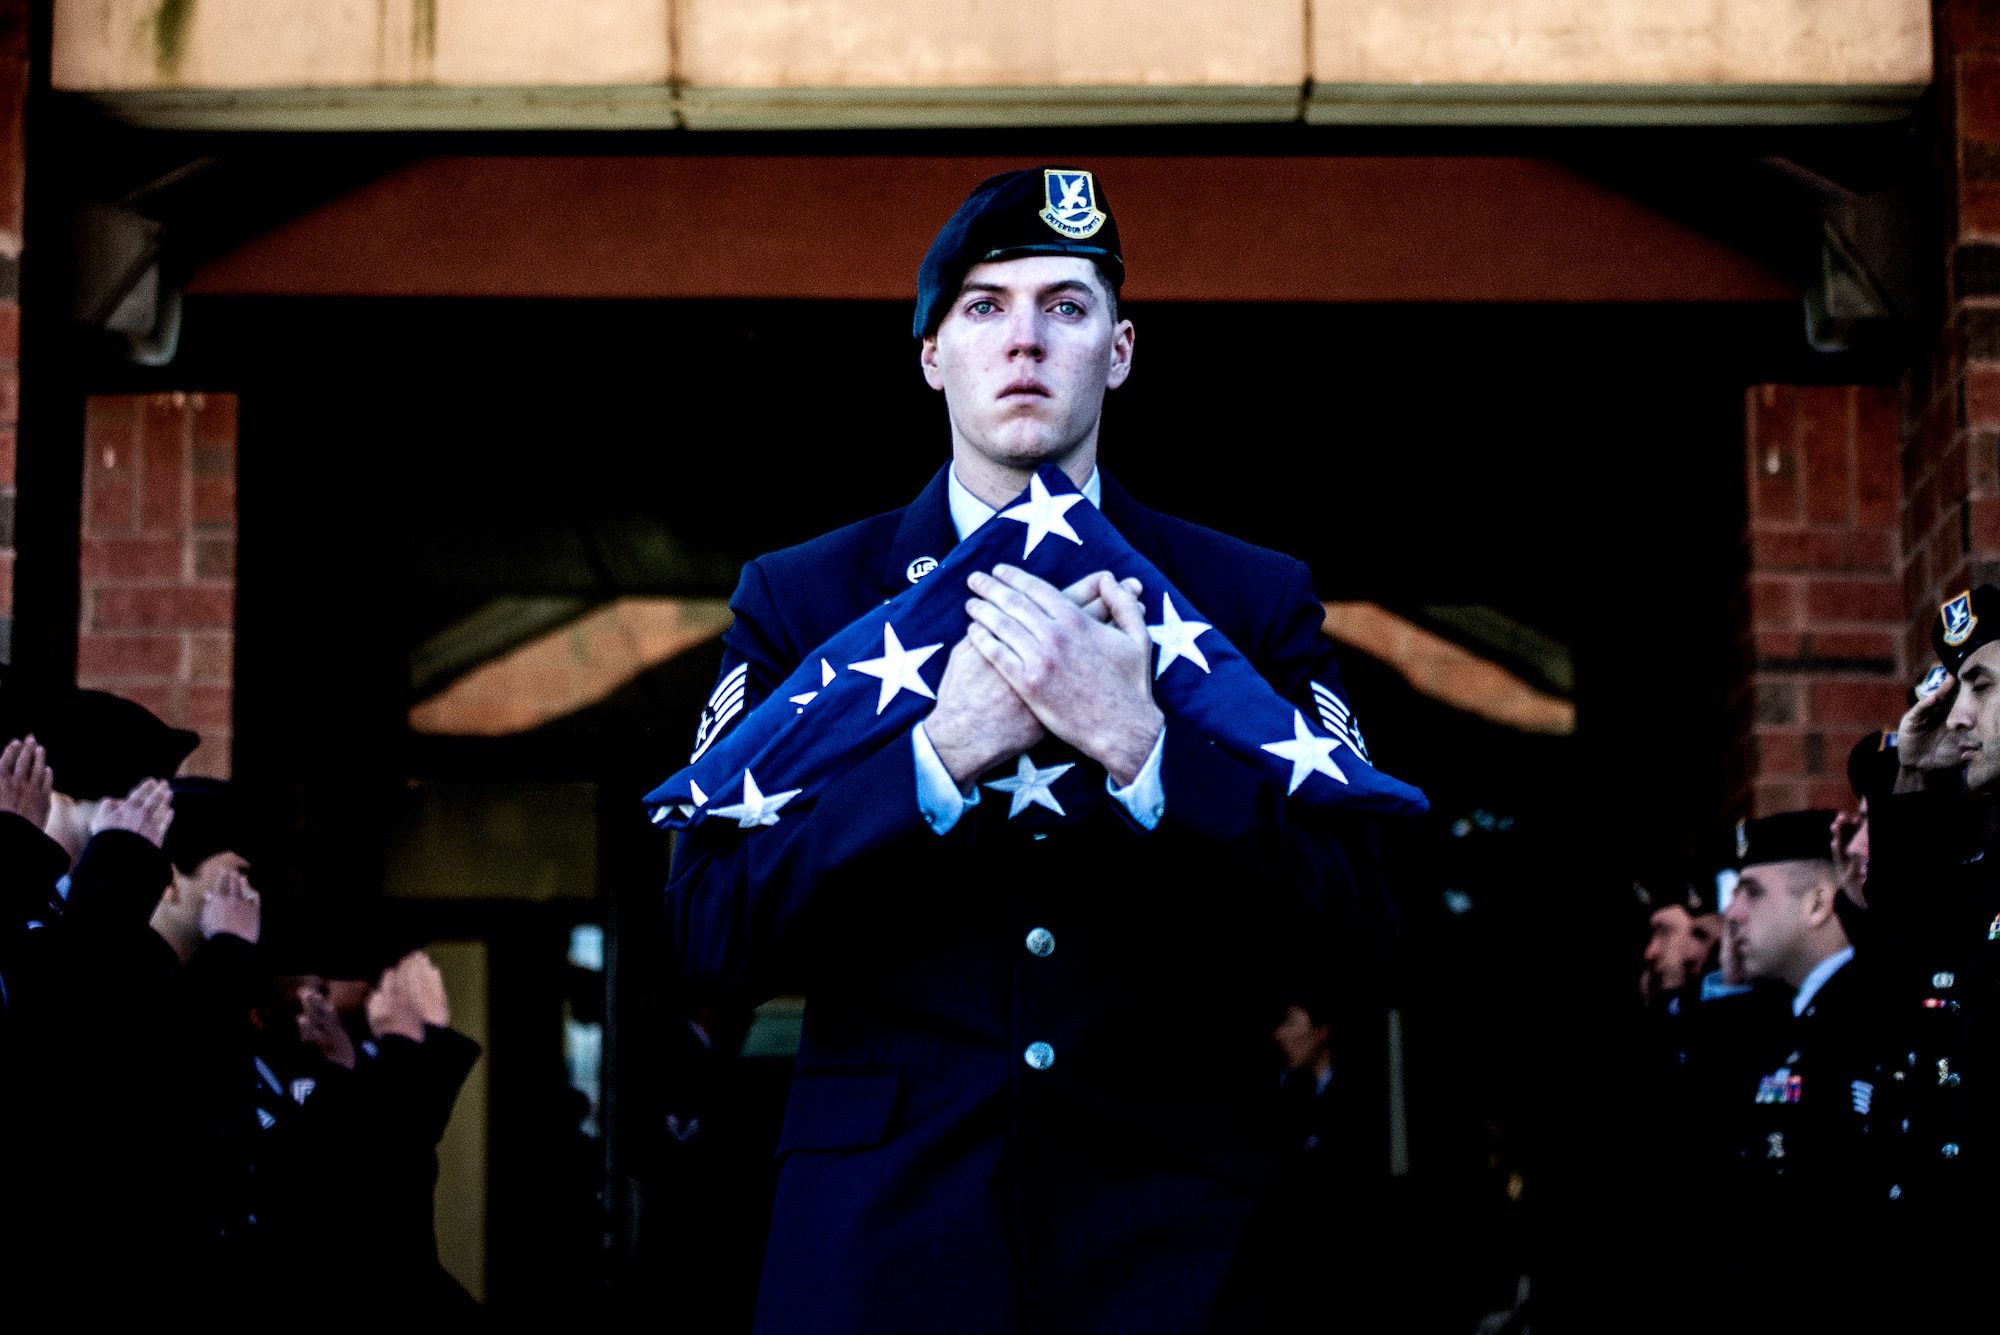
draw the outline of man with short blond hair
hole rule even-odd
[[[1098,467],[1103,398],[1132,372],[1136,330],[1118,307],[1125,260],[1102,184],[1085,168],[1047,167],[1000,174],[980,184],[938,235],[919,272],[918,362],[947,409],[951,458],[913,504],[749,563],[735,596],[720,680],[700,723],[691,765],[774,696],[783,714],[803,713],[846,672],[866,673],[874,715],[909,690],[936,703],[818,792],[759,790],[690,796],[710,817],[679,837],[668,907],[686,974],[708,999],[743,1005],[795,990],[809,997],[787,1115],[756,1329],[765,1335],[1145,1331],[1152,1335],[1256,1327],[1236,1253],[1266,1177],[1277,1090],[1269,1064],[1272,966],[1303,928],[1386,914],[1368,818],[1288,801],[1307,775],[1366,764],[1304,564],[1141,507]],[[1292,761],[1290,790],[1159,706],[1156,679],[1211,671],[1203,649],[1226,639],[1290,708],[1298,733],[1264,748]],[[983,526],[1026,524],[1025,543],[1078,541],[1061,514],[1087,504],[1201,613],[1161,605],[1162,591],[1100,571],[1060,589],[1011,563],[943,576],[940,563]],[[956,578],[971,626],[952,647],[880,640],[881,658],[813,664],[818,647],[921,580]],[[1228,443],[1203,441],[1188,459],[1215,462]],[[778,687],[804,668],[808,689]],[[1051,496],[1047,468],[1068,480]]]

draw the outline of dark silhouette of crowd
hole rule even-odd
[[[31,698],[0,693],[0,956],[0,1113],[8,1152],[0,1161],[0,1262],[8,1311],[19,1320],[59,1310],[64,1319],[139,1315],[314,1326],[479,1313],[439,1264],[432,1221],[437,1145],[479,1045],[452,1030],[442,976],[422,951],[405,951],[359,920],[267,921],[242,804],[224,780],[174,777],[199,741],[129,700],[80,689]]]

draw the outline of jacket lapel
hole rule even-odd
[[[904,509],[881,576],[882,589],[891,597],[915,583],[909,576],[916,563],[927,558],[933,563],[941,562],[958,541],[951,518],[947,487],[947,466],[939,470],[921,494]]]
[[[1136,502],[1108,474],[1100,473],[1102,492],[1102,514],[1132,547],[1171,579],[1175,577],[1171,555],[1160,538],[1152,512]]]

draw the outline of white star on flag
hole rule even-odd
[[[688,785],[694,802],[679,804],[678,809],[684,818],[692,818],[697,807],[707,804],[708,797],[691,778]],[[659,823],[664,815],[664,807],[660,811],[655,813],[655,824]]]
[[[1329,776],[1344,784],[1350,783],[1347,777],[1331,759],[1331,754],[1340,744],[1336,739],[1317,737],[1311,733],[1301,712],[1294,708],[1294,737],[1290,740],[1264,744],[1261,748],[1290,762],[1292,766],[1288,794],[1295,793],[1309,774],[1316,772]]]
[[[788,702],[801,706],[811,703],[820,692],[816,690],[801,693],[788,698]],[[823,657],[821,661],[822,677],[822,689],[831,684],[836,674],[827,661]]]
[[[713,808],[711,815],[737,820],[740,828],[776,825],[780,819],[778,811],[803,790],[797,789],[766,796],[759,789],[747,768],[744,775],[744,790],[742,802],[730,806]]]
[[[879,678],[881,683],[877,712],[878,717],[901,690],[910,690],[926,698],[936,699],[934,691],[923,681],[918,670],[933,654],[943,647],[941,643],[909,650],[903,648],[891,624],[884,622],[884,655],[879,658],[850,664],[848,669]]]
[[[1032,804],[1041,806],[1059,815],[1067,815],[1051,791],[1051,785],[1075,766],[1071,762],[1039,770],[1025,753],[1019,757],[1016,774],[1009,778],[985,782],[985,787],[1011,795],[1009,819],[1016,817]]]
[[[998,517],[1023,523],[1028,527],[1023,559],[1032,553],[1043,537],[1053,533],[1081,546],[1082,541],[1064,517],[1069,509],[1087,499],[1080,493],[1068,493],[1058,496],[1049,492],[1038,474],[1030,478],[1031,501],[1000,513]]]
[[[1199,636],[1213,628],[1209,624],[1183,620],[1168,594],[1163,592],[1162,624],[1148,627],[1150,637],[1160,650],[1155,676],[1157,680],[1177,658],[1186,658],[1207,673],[1211,670],[1202,651],[1195,643]]]

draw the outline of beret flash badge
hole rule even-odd
[[[1042,221],[1061,235],[1079,240],[1091,237],[1101,229],[1106,220],[1106,214],[1098,208],[1094,180],[1091,172],[1044,169],[1046,207],[1039,214]]]
[[[1954,647],[1964,644],[1971,635],[1978,622],[1971,609],[1970,591],[1967,590],[1941,605],[1940,614],[1943,624],[1942,638],[1945,644]]]

